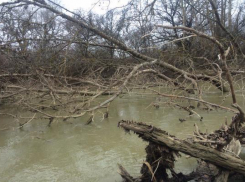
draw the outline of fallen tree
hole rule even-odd
[[[224,176],[223,171],[226,170],[236,172],[245,175],[245,161],[236,156],[241,152],[234,153],[239,146],[232,144],[230,153],[226,153],[224,148],[218,150],[217,147],[219,145],[225,145],[230,137],[224,137],[222,142],[221,138],[217,138],[222,129],[216,131],[211,135],[215,136],[216,140],[207,140],[197,141],[193,138],[184,140],[178,139],[174,136],[163,130],[143,123],[138,123],[130,121],[123,121],[123,120],[118,123],[118,126],[122,128],[127,132],[132,131],[145,141],[149,142],[149,146],[155,145],[155,150],[161,150],[157,147],[164,148],[168,148],[164,150],[160,149],[162,150],[176,153],[181,152],[191,156],[197,158],[201,159],[216,166],[222,170],[222,172],[217,172],[215,179],[221,179],[221,176]],[[148,162],[149,168],[152,171],[157,171],[160,165],[153,164],[156,162],[148,159],[145,161]],[[157,181],[161,179],[170,180],[162,170],[160,169],[161,177],[155,180]],[[168,152],[168,155],[158,156],[158,160],[165,158],[170,154]],[[199,171],[201,171],[200,168],[204,168],[208,165],[202,163],[199,167]],[[173,164],[170,166],[164,168],[169,168],[173,175]],[[196,171],[195,176],[192,172],[192,179],[197,177],[198,173]],[[147,181],[142,173],[141,181]],[[211,177],[214,177],[214,174],[210,174],[209,178],[212,182]],[[151,151],[147,153],[147,155],[151,154],[152,155],[155,153]],[[168,162],[175,162],[173,157],[172,160],[168,160]],[[150,174],[154,177],[155,173]],[[228,178],[229,174],[225,174]],[[190,179],[190,175],[189,177],[185,179]],[[227,135],[229,132],[227,129]],[[166,162],[162,164],[166,165]],[[227,179],[221,180],[226,181]],[[212,168],[215,169],[215,167]],[[139,180],[139,178],[136,179]]]
[[[211,36],[209,30],[204,33],[202,29],[188,27],[184,19],[182,23],[172,24],[172,26],[158,25],[159,20],[155,21],[150,27],[152,33],[156,29],[162,33],[168,30],[175,32],[175,40],[169,42],[167,38],[161,40],[161,33],[158,42],[165,43],[176,42],[177,47],[169,50],[166,54],[159,49],[160,54],[148,54],[141,50],[149,49],[151,44],[137,47],[129,43],[127,36],[121,38],[112,32],[108,33],[107,29],[70,11],[49,0],[48,2],[37,0],[18,0],[11,2],[7,2],[0,4],[3,14],[7,13],[5,19],[13,23],[16,18],[8,18],[9,13],[13,10],[22,7],[26,10],[30,7],[34,8],[33,15],[41,9],[47,10],[53,14],[47,21],[43,22],[41,28],[44,35],[40,45],[40,50],[36,52],[34,45],[32,50],[24,42],[37,40],[27,36],[20,39],[18,32],[8,44],[18,42],[22,52],[13,51],[11,47],[3,49],[4,55],[10,54],[10,60],[14,59],[17,63],[27,59],[30,53],[30,60],[37,57],[37,66],[28,68],[28,60],[21,67],[26,67],[24,73],[22,69],[8,73],[3,69],[0,76],[1,100],[15,99],[16,103],[42,115],[49,120],[49,125],[56,119],[67,119],[81,117],[87,113],[91,115],[86,124],[93,122],[95,111],[102,108],[108,109],[110,103],[121,94],[128,92],[128,85],[138,74],[152,74],[169,83],[181,91],[185,91],[189,94],[197,93],[197,97],[191,97],[186,95],[155,93],[161,96],[170,98],[192,100],[201,104],[230,111],[236,114],[233,118],[230,125],[226,124],[220,129],[210,134],[200,132],[197,126],[193,139],[181,140],[160,129],[145,124],[125,121],[119,122],[119,126],[128,131],[133,131],[143,139],[151,143],[146,149],[147,159],[141,170],[142,176],[140,180],[132,177],[121,167],[121,174],[127,181],[153,181],[180,180],[187,181],[198,176],[200,180],[204,180],[205,176],[210,180],[213,178],[217,181],[226,181],[231,170],[245,175],[245,165],[243,160],[237,158],[241,148],[240,143],[244,143],[245,132],[241,129],[244,122],[244,113],[238,104],[236,99],[232,75],[227,65],[227,58],[231,60],[237,58],[236,48],[244,58],[243,52],[237,42],[221,23],[216,15],[218,23],[230,38],[232,43],[228,45],[218,37]],[[111,52],[111,60],[118,56],[117,60],[129,58],[135,62],[126,67],[125,72],[117,77],[104,78],[101,74],[93,73],[102,73],[109,64],[101,58],[102,67],[90,69],[91,74],[73,77],[77,74],[66,74],[68,60],[82,59],[79,55],[69,59],[76,51],[70,51],[72,42],[77,42],[77,32],[72,36],[63,36],[69,39],[66,43],[54,43],[61,38],[54,36],[50,39],[58,48],[54,52],[50,51],[50,56],[48,60],[47,35],[47,24],[58,17],[68,24],[66,31],[70,33],[70,23],[80,31],[86,30],[86,33],[96,35],[96,39],[88,39],[82,42],[82,46],[86,47],[86,57],[91,58],[87,53],[88,46],[105,47],[107,52]],[[187,53],[183,41],[192,37],[212,43],[213,55],[200,54],[198,58],[205,60],[215,73],[211,76],[203,73],[196,72],[193,62],[197,56],[193,51]],[[231,92],[233,106],[236,110],[202,100],[202,89],[200,85],[202,81],[209,82],[223,92]],[[174,173],[174,166],[175,154],[182,152],[202,160],[196,173],[188,176]],[[182,54],[174,57],[189,63],[188,67],[172,64],[172,57],[165,59],[172,50],[181,51],[185,54],[184,59]],[[64,113],[57,115],[42,110],[49,108],[57,109],[63,107]],[[213,169],[217,168],[216,172],[209,174],[200,177],[200,171],[210,169],[210,164],[214,165]],[[21,21],[20,31],[32,24],[32,14],[29,20]],[[195,114],[203,120],[199,114],[187,107],[176,104],[174,105],[184,109],[191,114]],[[50,66],[38,67],[39,63],[42,59],[50,61]],[[108,98],[104,98],[100,101],[95,103],[95,99],[102,95],[112,95]],[[225,74],[230,90],[225,87],[222,74]],[[36,113],[29,120],[20,126],[21,127],[35,118]],[[152,7],[153,12],[155,1],[144,8]],[[167,169],[171,171],[173,178],[168,177]],[[192,86],[192,93],[188,92],[189,89],[187,83]],[[108,110],[103,114],[103,118],[108,117]],[[180,38],[179,30],[183,33],[184,37]],[[209,0],[216,14],[217,10]],[[117,54],[113,55],[114,50],[118,50]],[[179,49],[178,43],[184,49]],[[13,27],[9,27],[9,34]],[[118,31],[117,35],[123,34]],[[143,38],[148,36],[144,33]],[[13,85],[14,81],[19,84]],[[14,56],[18,54],[18,59]],[[116,71],[120,72],[120,67]],[[84,87],[75,87],[80,85]],[[164,4],[163,8],[167,8]],[[171,72],[171,74],[164,73]]]
[[[223,92],[229,91],[225,85],[221,73],[225,73],[230,86],[233,99],[233,103],[236,103],[233,86],[231,83],[231,74],[227,68],[226,61],[231,46],[227,49],[225,45],[215,37],[209,35],[189,27],[154,25],[155,29],[173,30],[174,32],[181,31],[190,33],[192,37],[200,38],[208,41],[212,43],[215,50],[215,58],[218,54],[220,58],[219,63],[214,63],[217,67],[215,75],[211,76],[204,74],[197,74],[192,67],[186,68],[179,67],[173,64],[168,60],[161,56],[154,56],[146,54],[128,45],[126,41],[115,37],[114,34],[109,34],[98,26],[76,14],[72,13],[74,16],[68,14],[66,9],[49,0],[49,2],[41,1],[17,0],[12,2],[7,2],[0,4],[4,13],[8,14],[14,9],[21,7],[28,8],[29,5],[38,11],[42,9],[52,12],[53,17],[49,18],[52,20],[59,17],[67,22],[71,23],[81,30],[85,30],[99,37],[105,43],[97,42],[101,47],[106,46],[109,50],[111,49],[119,51],[129,55],[130,60],[137,60],[137,64],[133,63],[126,67],[125,71],[121,76],[119,73],[117,77],[111,77],[107,79],[101,78],[101,75],[97,75],[93,72],[100,73],[106,68],[90,69],[91,75],[87,75],[84,78],[71,76],[76,74],[66,74],[66,69],[68,62],[69,55],[74,54],[70,49],[71,44],[76,36],[72,37],[64,46],[63,53],[55,58],[52,62],[51,66],[38,67],[30,66],[27,73],[9,72],[4,72],[0,74],[0,87],[3,87],[1,94],[0,99],[15,99],[17,95],[24,93],[33,94],[33,97],[41,97],[36,95],[37,92],[41,93],[46,96],[47,100],[52,101],[53,106],[67,104],[62,102],[61,96],[68,95],[65,100],[74,95],[78,95],[90,97],[88,104],[81,104],[75,108],[81,112],[74,115],[74,111],[68,116],[56,116],[45,114],[51,118],[75,118],[80,117],[89,112],[91,114],[96,110],[105,107],[121,94],[130,91],[127,87],[131,80],[140,74],[151,74],[165,81],[180,90],[191,93],[188,91],[192,89],[191,95],[197,92],[199,103],[206,104],[202,98],[202,90],[200,82],[204,81],[210,83]],[[23,96],[16,101],[19,105],[30,106],[32,110],[43,114],[38,107],[31,102],[30,99]],[[95,106],[91,104],[99,95],[109,95],[112,94],[112,97],[106,99]],[[36,40],[35,37],[27,37],[19,39],[22,44],[24,40],[32,41]],[[4,55],[10,50],[13,55],[18,54],[12,50],[10,45],[7,49],[3,49]],[[35,50],[25,50],[25,54],[29,54],[35,57],[36,55]],[[6,90],[3,88],[9,88],[14,81],[20,85],[14,85],[17,89]],[[92,41],[88,41],[87,46],[97,43]],[[17,59],[27,59],[22,55]],[[57,36],[57,39],[51,38],[50,40],[60,40]],[[189,89],[187,85],[191,85],[194,87]],[[43,53],[45,55],[47,51],[45,48]],[[208,66],[213,66],[210,61]],[[120,72],[120,67],[115,72]],[[85,87],[74,87],[80,85]],[[106,64],[101,60],[102,65]],[[171,74],[164,74],[169,71]],[[184,59],[189,60],[189,56]],[[54,67],[56,71],[51,71]],[[142,78],[142,82],[146,81]],[[174,40],[179,42],[179,39]]]

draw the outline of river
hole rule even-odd
[[[145,94],[134,94],[132,93],[118,98],[110,104],[109,113],[109,118],[102,120],[102,114],[99,112],[96,113],[95,121],[89,125],[85,125],[88,115],[78,119],[67,121],[54,121],[50,127],[47,126],[48,121],[36,119],[25,125],[23,129],[19,129],[15,119],[6,116],[0,115],[0,129],[5,128],[9,129],[0,131],[0,170],[1,182],[31,182],[56,181],[63,182],[67,181],[104,182],[110,182],[121,181],[121,176],[117,173],[118,169],[117,164],[121,164],[134,176],[139,176],[140,168],[145,158],[145,153],[144,149],[147,144],[140,139],[134,134],[128,134],[117,127],[117,123],[122,119],[144,122],[159,127],[180,138],[186,138],[193,134],[194,126],[196,122],[201,130],[210,132],[220,127],[225,121],[225,116],[229,122],[233,114],[228,112],[219,110],[210,112],[203,110],[195,110],[204,118],[202,122],[197,116],[189,117],[187,112],[166,104],[167,99],[161,99],[159,110],[152,106],[151,103],[159,99],[155,95]],[[177,160],[175,165],[178,172],[188,173],[195,169],[196,165],[196,160],[183,154],[181,158]],[[206,100],[221,104],[223,96],[220,91],[206,93],[203,98]],[[19,109],[2,106],[0,112],[9,112],[25,115],[25,113]],[[244,108],[244,99],[242,93],[238,93],[239,104]],[[231,102],[230,96],[224,101],[224,105],[229,106]],[[179,118],[186,119],[186,122],[180,122]],[[243,152],[240,156],[244,157]]]

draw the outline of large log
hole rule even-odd
[[[139,123],[127,121],[119,121],[118,126],[123,128],[126,131],[132,131],[139,135],[141,139],[148,141],[161,145],[166,146],[172,149],[189,155],[203,160],[225,169],[240,173],[245,175],[245,161],[224,152],[221,152],[213,148],[199,144],[200,143],[195,143],[191,140],[181,140],[160,129],[143,123]]]

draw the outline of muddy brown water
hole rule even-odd
[[[194,123],[197,123],[200,129],[206,131],[206,129],[210,132],[218,128],[224,122],[226,116],[229,122],[233,114],[228,112],[219,110],[211,112],[200,110],[195,110],[205,119],[201,122],[197,116],[189,117],[187,112],[169,106],[165,103],[166,99],[162,99],[159,110],[149,105],[153,102],[158,100],[155,95],[145,94],[130,94],[118,98],[110,104],[109,114],[109,118],[102,120],[102,116],[100,112],[96,113],[95,121],[90,125],[84,125],[89,116],[66,122],[60,121],[55,121],[51,127],[47,127],[48,120],[34,120],[27,124],[22,130],[15,128],[18,126],[15,120],[6,116],[0,115],[0,129],[5,128],[9,128],[8,130],[0,131],[0,170],[1,182],[21,182],[66,181],[107,182],[122,181],[118,172],[117,163],[121,164],[134,176],[138,176],[142,163],[145,158],[145,153],[144,149],[147,144],[140,139],[134,134],[126,134],[123,130],[118,128],[117,124],[121,119],[139,121],[147,123],[159,127],[180,138],[186,138],[192,134],[194,129]],[[176,170],[179,172],[188,173],[195,169],[196,165],[196,160],[183,154],[181,158],[176,161]],[[210,92],[203,96],[205,100],[214,102],[220,104],[224,96],[219,92]],[[22,111],[12,108],[8,108],[1,106],[0,112],[11,112],[26,115]],[[237,92],[239,103],[244,109],[244,101],[243,94]],[[228,96],[223,105],[229,106],[231,101]],[[181,123],[180,118],[186,119],[186,121]],[[242,152],[241,157],[245,157]],[[104,97],[99,99],[106,99]]]

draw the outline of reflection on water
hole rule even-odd
[[[117,172],[117,164],[120,163],[134,176],[138,176],[142,163],[145,158],[145,153],[144,149],[147,144],[133,134],[125,134],[125,132],[117,128],[117,122],[122,119],[145,122],[161,128],[181,138],[186,138],[193,133],[194,123],[197,123],[200,129],[211,132],[225,122],[225,116],[230,119],[233,114],[222,111],[209,112],[202,110],[197,112],[205,118],[200,122],[198,117],[189,118],[187,112],[168,106],[163,102],[167,99],[162,99],[159,110],[149,105],[156,100],[155,96],[143,96],[131,94],[117,99],[110,105],[109,118],[101,121],[102,114],[98,112],[95,118],[95,122],[90,125],[83,125],[89,116],[71,121],[67,122],[59,121],[55,121],[51,127],[47,127],[48,121],[42,120],[35,120],[28,124],[22,129],[0,131],[0,169],[1,181],[15,182],[17,181],[22,182],[60,181],[64,181],[109,182],[122,180]],[[187,173],[193,170],[196,164],[195,159],[191,158],[187,159],[187,156],[183,155],[182,158],[177,161],[176,166],[177,171]],[[0,127],[17,127],[17,123],[11,118],[5,116],[1,116]],[[221,103],[222,97],[222,93],[211,93],[205,96],[205,99],[217,103]],[[180,123],[178,118],[185,118],[187,121]],[[232,102],[228,99],[225,101],[227,106]],[[5,108],[2,112],[12,110]],[[243,101],[242,95],[239,102]]]

